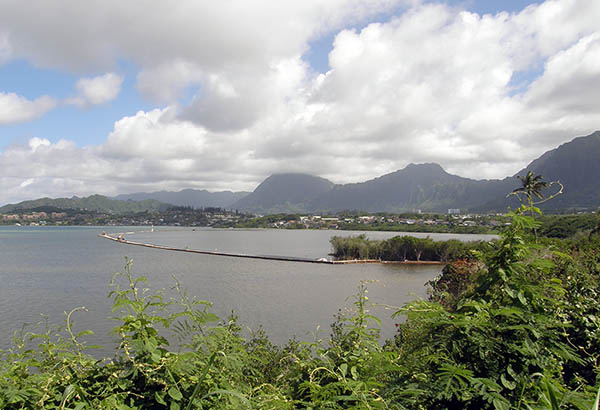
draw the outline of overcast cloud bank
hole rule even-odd
[[[59,7],[53,2],[31,5],[14,0],[0,4],[0,63],[20,58],[37,65],[78,73],[77,95],[66,102],[87,107],[117,99],[124,79],[114,71],[118,60],[132,61],[138,66],[137,89],[158,108],[120,118],[102,145],[86,146],[43,134],[31,139],[28,145],[11,145],[0,152],[0,204],[43,196],[63,196],[189,188],[251,190],[271,172],[308,172],[341,183],[361,181],[399,169],[411,162],[437,162],[450,172],[470,178],[501,178],[515,173],[538,155],[578,135],[587,135],[600,127],[597,97],[600,93],[600,1],[554,0],[531,6],[516,14],[479,15],[444,5],[390,0],[277,2],[219,2],[208,7],[192,0],[174,4],[106,1],[76,2]],[[0,124],[30,121],[48,112],[58,103],[52,97],[42,96],[32,101],[0,90]],[[311,41],[331,31],[337,32],[329,58],[330,71],[316,73],[304,57]],[[381,22],[363,24],[376,16],[399,7],[406,8]],[[47,17],[33,21],[29,7]],[[191,102],[183,97],[193,89]],[[362,29],[346,29],[355,24]]]

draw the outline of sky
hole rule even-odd
[[[63,197],[188,189],[251,191],[271,173],[300,172],[321,176],[337,183],[360,182],[403,168],[410,163],[437,162],[449,173],[476,179],[501,178],[514,174],[549,149],[600,129],[600,0],[497,1],[349,0],[231,0],[214,2],[135,0],[49,0],[41,2],[0,1],[0,205],[42,197]]]

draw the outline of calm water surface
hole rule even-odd
[[[239,316],[242,327],[256,329],[262,325],[275,343],[284,343],[295,334],[300,339],[309,340],[320,325],[319,334],[323,337],[329,336],[329,326],[338,310],[351,305],[348,297],[354,294],[361,280],[377,281],[368,285],[370,300],[375,303],[399,306],[412,299],[426,296],[425,283],[439,274],[440,266],[348,265],[327,265],[233,258],[158,250],[116,243],[96,236],[101,232],[137,232],[125,236],[130,240],[194,249],[316,258],[326,257],[330,250],[329,239],[335,235],[355,235],[360,232],[337,231],[285,230],[224,230],[180,228],[155,228],[154,232],[143,232],[141,227],[15,227],[1,226],[0,235],[0,348],[9,346],[11,334],[25,323],[37,323],[45,313],[51,323],[63,323],[65,312],[83,305],[89,310],[75,316],[76,330],[91,329],[96,333],[87,342],[103,344],[109,350],[116,344],[108,332],[117,323],[109,320],[111,303],[107,297],[110,280],[114,272],[123,271],[125,256],[134,259],[133,274],[147,276],[152,289],[165,289],[168,293],[174,284],[173,274],[187,288],[190,294],[214,304],[212,311],[223,318],[233,311]],[[394,334],[394,321],[389,318],[393,311],[380,306],[372,309],[383,321],[382,335],[387,338]],[[459,238],[463,240],[489,239],[493,236],[478,235],[428,234],[436,239]],[[399,234],[388,232],[366,232],[367,236],[374,239],[387,238]],[[411,234],[423,237],[427,234]]]

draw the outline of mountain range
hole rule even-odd
[[[515,181],[478,181],[449,174],[440,165],[433,163],[410,164],[405,168],[365,182],[340,185],[336,185],[322,178],[304,174],[280,174],[269,177],[258,186],[255,191],[233,205],[237,209],[258,213],[299,212],[315,212],[322,213],[357,210],[372,212],[409,212],[419,209],[425,212],[445,212],[451,208],[470,210],[477,207],[484,208],[484,204],[507,192],[506,186],[510,185],[509,191],[514,188]],[[285,196],[285,191],[277,190],[278,186],[293,186],[293,196]],[[303,185],[291,185],[291,181],[303,179]],[[294,201],[294,198],[304,198],[300,201]],[[325,191],[324,186],[331,186]]]
[[[438,163],[410,164],[403,169],[360,183],[337,185],[325,179],[305,174],[281,174],[271,176],[264,181],[250,194],[232,205],[236,209],[259,213],[294,212],[336,212],[346,210],[359,210],[371,212],[409,212],[419,209],[425,212],[446,212],[450,209],[472,212],[506,211],[507,207],[516,207],[519,203],[517,198],[506,195],[522,184],[517,177],[526,175],[529,171],[541,175],[545,181],[560,181],[565,188],[562,194],[539,206],[546,211],[565,211],[594,210],[600,207],[600,130],[593,134],[575,139],[547,152],[514,175],[500,180],[475,180],[449,174]],[[559,190],[559,185],[555,184],[544,191],[547,196]]]
[[[10,204],[0,207],[0,214],[10,213],[39,208],[47,208],[83,210],[102,212],[112,214],[118,214],[133,213],[147,211],[159,211],[167,209],[170,205],[158,201],[154,199],[148,199],[141,201],[126,201],[111,199],[101,195],[93,195],[83,198],[74,197],[70,198],[59,198],[55,199],[49,198],[43,198],[32,200],[24,201],[17,204]]]
[[[162,191],[147,193],[122,194],[112,199],[96,195],[86,198],[39,199],[1,207],[0,213],[43,206],[52,206],[60,208],[89,209],[115,213],[163,209],[169,204],[196,207],[219,207],[262,214],[315,212],[326,213],[347,210],[358,210],[372,212],[408,212],[417,210],[444,213],[451,209],[459,209],[464,212],[505,212],[508,206],[515,208],[520,202],[513,196],[507,197],[508,193],[521,185],[521,181],[516,177],[531,171],[542,176],[545,181],[560,181],[565,188],[562,194],[539,206],[547,211],[567,211],[596,210],[600,205],[600,130],[590,135],[577,138],[545,153],[516,174],[500,180],[474,180],[447,173],[440,165],[434,163],[411,164],[400,170],[360,183],[336,184],[324,178],[307,174],[290,173],[270,175],[251,193],[225,191],[221,192],[187,189],[177,192]],[[548,196],[557,191],[559,186],[555,184],[543,192]]]
[[[161,202],[179,206],[190,206],[195,208],[210,207],[230,208],[236,202],[246,196],[249,192],[234,192],[228,191],[214,192],[210,192],[206,190],[186,189],[177,192],[171,191],[160,191],[147,193],[143,192],[128,194],[119,194],[112,199],[135,201],[141,201],[151,199],[157,200]]]

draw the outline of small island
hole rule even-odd
[[[487,242],[481,241],[464,242],[456,239],[441,241],[435,241],[430,238],[418,238],[411,236],[398,236],[385,240],[373,240],[361,235],[347,237],[335,236],[330,240],[333,250],[332,255],[338,260],[374,260],[390,262],[410,262],[414,263],[427,262],[435,262],[446,263],[460,259],[474,259],[473,250],[481,250]]]

